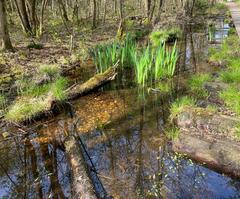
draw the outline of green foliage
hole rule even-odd
[[[159,46],[161,43],[166,42],[171,42],[181,38],[182,36],[182,32],[180,28],[174,27],[172,28],[171,28],[159,31],[155,31],[150,34],[150,39],[151,43],[155,46]]]
[[[166,50],[165,42],[161,44],[160,44],[156,51],[155,56],[155,64],[154,68],[155,80],[157,80],[166,77],[172,77],[174,74],[178,58],[178,53],[176,47],[176,41],[175,43],[172,50],[171,51],[167,49]]]
[[[64,100],[66,96],[64,91],[66,90],[68,83],[67,79],[63,77],[59,77],[53,82],[41,85],[35,85],[34,83],[30,83],[31,86],[27,88],[22,92],[22,96],[26,96],[34,98],[36,97],[40,97],[49,93],[52,93],[53,97],[58,100]]]
[[[140,55],[141,56],[134,58],[136,59],[135,61],[136,65],[135,70],[136,75],[137,83],[142,85],[143,86],[144,86],[149,77],[149,73],[150,73],[152,61],[153,58],[151,50],[149,45]]]
[[[133,67],[135,63],[135,56],[137,49],[136,41],[134,40],[130,34],[127,34],[126,37],[123,42],[120,48],[120,55],[121,65],[124,67]]]
[[[119,46],[120,45],[115,42],[111,44],[109,44],[97,45],[91,52],[94,62],[97,68],[99,73],[101,73],[107,70],[107,69],[115,64],[119,58],[119,54],[118,50]]]
[[[228,64],[229,61],[230,63],[232,59],[236,59],[236,57],[239,57],[240,53],[239,51],[240,47],[240,39],[236,36],[231,36],[227,38],[226,38],[221,45],[220,49],[215,49],[211,48],[209,52],[210,56],[209,60],[215,62],[224,63]]]
[[[180,129],[176,127],[172,127],[168,129],[165,131],[165,134],[168,139],[174,140],[178,138],[180,133]]]
[[[139,55],[134,57],[136,61],[135,67],[137,82],[137,83],[142,85],[144,86],[147,81],[150,80],[160,80],[164,78],[168,78],[173,76],[175,71],[176,66],[178,57],[178,53],[176,49],[176,42],[172,50],[166,49],[165,42],[161,44],[160,44],[158,48],[157,49],[153,49],[149,46]]]
[[[224,101],[228,108],[232,109],[231,110],[239,115],[240,115],[240,91],[236,88],[232,87],[230,88],[229,88],[221,92],[220,93],[220,98]]]
[[[195,10],[200,13],[203,14],[204,14],[209,7],[210,5],[209,6],[209,1],[207,0],[197,0],[195,3]]]
[[[60,101],[61,101],[65,100],[67,96],[66,95],[65,91],[67,88],[68,83],[67,79],[63,77],[59,77],[51,86],[51,90],[50,90],[53,94],[53,95],[55,98],[56,99]]]
[[[196,74],[194,75],[189,79],[188,84],[189,87],[191,92],[198,97],[206,97],[208,96],[208,92],[207,91],[204,87],[204,85],[206,82],[211,80],[211,78],[209,74]]]
[[[50,83],[41,85],[36,85],[32,83],[30,83],[31,86],[26,88],[26,90],[22,92],[22,96],[37,97],[41,96],[45,94],[50,91],[51,85]]]
[[[221,72],[220,74],[220,78],[223,82],[228,83],[240,83],[240,68],[235,68],[237,69],[233,69]]]
[[[231,27],[228,31],[228,36],[235,35],[237,34],[236,28]]]
[[[172,103],[170,110],[171,115],[170,116],[171,119],[175,118],[178,115],[185,109],[183,108],[190,107],[194,107],[196,103],[196,101],[194,99],[187,96],[185,96],[181,98],[176,100],[174,103]]]

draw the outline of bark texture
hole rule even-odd
[[[11,50],[12,52],[13,48],[10,40],[9,31],[8,33],[7,18],[6,13],[5,0],[0,0],[0,37],[2,41],[2,49],[5,50]]]

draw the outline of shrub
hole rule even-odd
[[[151,43],[155,46],[159,46],[161,43],[166,42],[172,42],[176,40],[181,38],[182,36],[182,32],[179,28],[175,27],[171,28],[159,31],[155,31],[150,34],[150,39]]]

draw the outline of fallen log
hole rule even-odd
[[[70,100],[74,99],[87,93],[93,90],[98,88],[108,82],[114,80],[117,74],[116,69],[118,63],[113,67],[108,69],[108,70],[101,74],[98,74],[91,78],[87,81],[84,83],[80,85],[76,85],[66,90],[67,95],[67,99]]]
[[[238,139],[235,134],[236,128],[240,121],[238,117],[223,115],[217,112],[212,112],[206,109],[200,108],[187,108],[178,115],[175,119],[176,124],[180,129],[180,134],[177,139],[172,141],[172,147],[173,151],[185,154],[189,157],[199,162],[206,163],[206,166],[212,168],[220,173],[224,173],[230,175],[234,177],[240,178],[240,143]]]
[[[172,147],[173,151],[184,154],[188,157],[198,162],[203,163],[208,167],[219,172],[220,173],[224,173],[234,177],[240,178],[240,158],[239,154],[240,150],[240,146],[237,144],[230,141],[222,140],[217,139],[211,142],[208,140],[195,136],[189,135],[185,133],[181,133],[178,138],[172,142]]]
[[[86,163],[79,147],[77,141],[74,136],[68,136],[65,141],[65,143],[66,153],[69,160],[71,166],[73,191],[72,198],[91,199],[97,199],[96,192],[95,194],[94,188],[90,179],[88,175]]]

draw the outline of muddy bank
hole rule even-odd
[[[222,173],[224,173],[240,178],[240,158],[239,154],[240,150],[239,139],[236,133],[236,126],[240,122],[239,118],[235,117],[226,116],[216,112],[206,111],[206,109],[200,108],[190,108],[185,110],[179,115],[175,121],[180,129],[180,134],[178,138],[172,142],[172,147],[174,151],[185,154],[189,157],[197,161],[204,163],[209,167],[214,169]]]

